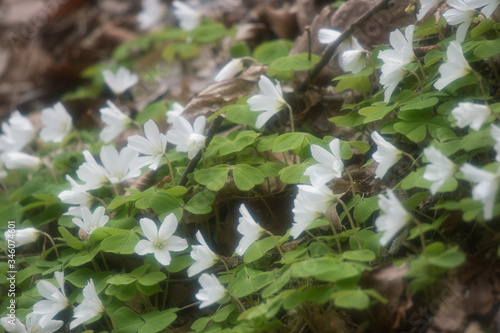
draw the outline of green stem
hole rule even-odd
[[[417,78],[418,84],[419,86],[421,91],[423,91],[423,85],[421,79],[417,73],[412,71],[411,70],[407,68],[404,68],[402,69],[410,73],[415,76],[416,80]]]
[[[348,209],[344,202],[340,199],[337,199],[337,200],[342,206],[344,210],[345,211],[354,233],[357,244],[359,249],[361,250],[362,248],[357,231],[357,229],[352,218],[351,214],[350,214]]]
[[[171,163],[168,158],[165,152],[164,154],[163,154],[167,162],[167,163],[171,177],[171,183],[174,184],[175,184],[175,175],[173,171],[173,169]]]
[[[481,92],[482,92],[484,101],[486,106],[488,106],[487,96],[486,94],[485,87],[484,87],[482,78],[480,74],[474,70],[472,70],[472,72],[476,77],[480,86]]]
[[[335,226],[331,220],[327,218],[327,220],[328,220],[336,241],[337,247],[338,248],[337,250],[338,254],[341,254],[342,250],[341,248],[341,244],[336,230]]]
[[[269,231],[264,229],[265,233],[266,233],[272,237],[275,243],[275,245],[279,252],[282,258],[284,257],[284,254],[281,249],[277,239],[274,234]]]
[[[166,287],[165,285],[165,287],[163,300],[162,309],[165,309],[166,305],[166,301],[168,293],[168,289],[170,280],[170,272],[167,271]]]
[[[349,178],[351,184],[351,188],[352,192],[354,209],[355,219],[357,227],[361,226],[360,225],[360,222],[358,209],[357,204],[356,193],[355,189],[354,182],[352,175],[349,170],[345,169],[345,171]]]
[[[422,76],[422,78],[424,81],[424,83],[427,79],[424,68],[423,68],[422,64],[418,58],[417,57],[416,61],[419,66]]]
[[[295,132],[294,117],[293,112],[291,106],[287,103],[285,102],[286,105],[289,111],[290,120],[291,126],[291,131],[292,133]]]
[[[422,248],[422,253],[423,251],[427,264],[428,262],[428,256],[425,243],[424,232],[423,232],[421,224],[419,220],[413,216],[412,217],[412,218],[415,223],[418,227],[419,231],[420,240]]]
[[[118,331],[113,317],[109,311],[105,308],[104,307],[104,311],[107,316],[111,322],[111,325],[113,329],[113,332],[117,333]]]
[[[53,239],[49,234],[42,231],[40,231],[40,233],[47,237],[51,243],[53,247],[55,252],[58,259],[60,258],[59,251],[58,253],[57,247]]]

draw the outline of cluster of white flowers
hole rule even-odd
[[[4,317],[0,319],[0,324],[4,327],[7,332],[18,333],[42,332],[47,333],[57,332],[63,325],[63,321],[53,319],[58,313],[67,308],[72,306],[66,295],[64,288],[64,272],[59,272],[55,271],[54,276],[59,287],[45,280],[37,281],[37,287],[38,293],[46,299],[37,302],[33,307],[33,311],[26,316],[26,325],[21,322],[17,317],[14,320],[10,317]],[[92,279],[90,279],[83,291],[83,300],[74,310],[74,319],[70,324],[70,329],[73,329],[85,322],[105,312],[105,308],[99,298]]]
[[[339,59],[339,64],[343,71],[347,72],[349,71],[355,74],[359,72],[365,68],[367,64],[367,56],[368,52],[364,49],[355,37],[351,37],[351,39],[343,41],[339,46],[336,53],[340,54]],[[318,31],[318,40],[323,44],[330,44],[337,40],[342,35],[339,31],[332,29],[327,29],[323,28]]]

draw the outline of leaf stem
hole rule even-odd
[[[53,247],[55,252],[58,259],[60,258],[59,251],[58,253],[57,247],[53,239],[48,233],[41,231],[40,232],[40,233],[47,237],[51,243]]]
[[[275,245],[279,252],[282,258],[284,257],[284,254],[281,249],[277,239],[274,234],[269,231],[265,229],[264,228],[265,233],[266,233],[272,237],[275,243]]]
[[[355,189],[354,182],[352,175],[349,170],[348,171],[346,167],[345,170],[345,171],[348,176],[349,179],[351,184],[351,188],[352,192],[354,209],[355,219],[357,227],[361,226],[360,225],[360,222],[358,209],[357,204],[356,193]]]
[[[295,131],[294,118],[293,111],[290,105],[286,102],[285,102],[288,109],[289,113],[291,128],[291,132],[294,133]]]
[[[346,214],[351,225],[351,227],[355,236],[356,241],[359,249],[361,250],[362,248],[357,231],[357,229],[354,222],[352,217],[347,207],[343,201],[341,199],[337,198],[337,200],[342,206]]]

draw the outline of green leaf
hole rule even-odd
[[[244,262],[248,264],[261,258],[270,250],[275,247],[275,243],[272,237],[268,237],[266,238],[261,240],[253,243],[247,250],[244,255]]]
[[[162,272],[151,272],[139,278],[138,282],[146,286],[150,286],[158,284],[162,281],[166,280],[166,275]]]
[[[150,206],[157,215],[161,215],[167,213],[173,212],[176,209],[180,207],[182,200],[169,193],[163,192],[159,192],[149,197]]]
[[[179,255],[181,256],[177,256],[173,257],[171,262],[167,267],[166,265],[166,270],[169,272],[174,273],[178,272],[188,267],[193,264],[194,260],[192,259],[190,255]]]
[[[417,122],[399,122],[394,125],[394,129],[398,132],[405,135],[410,140],[417,143],[422,141],[426,138],[427,134],[427,127],[425,123]]]
[[[490,128],[477,131],[470,131],[470,133],[466,135],[462,138],[463,149],[466,151],[471,151],[480,148],[484,147],[493,146],[495,142],[490,133]]]
[[[215,322],[222,322],[226,320],[229,316],[231,313],[235,312],[236,308],[233,304],[232,304],[225,306],[216,312],[212,317],[212,318],[214,321]]]
[[[390,107],[382,107],[374,106],[362,108],[357,112],[361,115],[366,116],[366,117],[363,121],[364,125],[365,124],[382,119],[394,109],[396,104]]]
[[[256,47],[253,56],[256,60],[262,63],[266,64],[270,64],[274,60],[283,57],[287,56],[292,45],[292,42],[285,40],[278,40],[274,41],[263,43]]]
[[[358,115],[358,111],[357,110],[353,110],[346,114],[346,115],[329,118],[329,121],[333,122],[336,126],[343,127],[355,127],[360,125],[363,124],[365,117],[363,116]]]
[[[119,333],[136,333],[139,327],[144,323],[138,316],[134,311],[127,307],[121,307],[113,313],[113,318],[116,324]]]
[[[456,247],[453,248],[449,249],[442,253],[436,256],[429,256],[429,261],[432,265],[443,268],[448,269],[454,268],[462,265],[465,261],[465,255]]]
[[[293,133],[286,133],[279,136],[274,140],[273,152],[284,152],[292,150],[299,150],[303,148],[307,144],[306,133],[295,132]]]
[[[167,110],[167,108],[164,102],[163,101],[159,101],[151,104],[146,107],[140,112],[137,115],[135,119],[139,124],[143,124],[147,121],[151,119],[153,119],[164,118]]]
[[[177,56],[185,60],[195,57],[199,52],[199,48],[196,44],[192,43],[185,43],[182,42],[178,43],[173,43],[163,49],[162,56],[167,62],[173,62]]]
[[[333,293],[330,298],[334,299],[335,306],[342,308],[351,309],[363,310],[368,308],[369,304],[369,298],[363,291],[359,290],[346,290]]]
[[[73,256],[70,261],[70,265],[75,267],[80,266],[87,263],[91,261],[99,251],[101,247],[100,244],[99,246],[95,246],[88,251],[85,249],[82,250],[78,253]]]
[[[204,24],[199,26],[191,31],[191,34],[194,40],[195,41],[201,43],[209,43],[214,42],[221,39],[227,35],[227,31],[223,24],[218,22],[216,23]]]
[[[234,181],[236,186],[239,190],[246,191],[250,190],[256,185],[261,184],[266,179],[260,170],[247,164],[238,164],[232,168]]]
[[[212,206],[215,200],[215,196],[213,192],[207,190],[200,192],[193,196],[184,207],[184,209],[194,214],[209,214],[212,210]]]
[[[309,165],[305,163],[301,163],[299,164],[295,164],[281,169],[279,173],[281,181],[286,184],[294,184],[303,183],[307,182],[308,177],[303,175],[305,171]]]
[[[126,285],[130,284],[134,282],[139,278],[131,276],[128,274],[117,274],[113,276],[107,281],[108,284],[115,285]]]
[[[250,106],[247,104],[239,104],[235,105],[232,105],[224,107],[226,115],[226,119],[236,124],[240,124],[255,127],[256,121],[258,116],[257,112],[250,111]]]
[[[489,40],[482,43],[477,47],[476,47],[474,51],[474,55],[479,58],[482,59],[490,58],[496,55],[500,54],[500,39],[495,39],[493,40]]]
[[[68,246],[72,247],[72,248],[77,250],[81,250],[84,246],[83,242],[78,239],[71,234],[67,229],[63,227],[59,227],[58,229],[62,236],[65,240]]]
[[[135,245],[139,242],[139,238],[135,232],[130,231],[130,232],[113,236],[107,238],[102,241],[101,246],[102,251],[114,253],[119,254],[131,254],[135,253]]]
[[[374,261],[376,257],[374,253],[370,250],[364,249],[365,250],[347,251],[342,253],[342,257],[345,259],[355,261],[367,262]]]
[[[351,89],[356,90],[362,92],[367,92],[370,90],[371,86],[370,82],[369,77],[365,76],[360,76],[362,77],[356,77],[344,78],[339,81],[336,86],[335,89],[336,92],[340,92]]]
[[[307,59],[308,54],[304,54],[289,55],[282,57],[273,60],[269,66],[268,73],[269,75],[274,76],[273,73],[284,71],[301,71],[308,70],[312,68],[314,64],[314,62]]]
[[[218,165],[208,169],[203,169],[195,172],[194,177],[197,182],[205,186],[212,191],[219,191],[224,186],[230,167],[229,165],[223,165]]]
[[[247,276],[244,280],[240,282],[235,284],[232,290],[232,292],[237,298],[244,297],[261,289],[269,284],[274,281],[275,275],[275,271],[269,271],[267,272],[260,272],[251,276]]]
[[[412,103],[406,104],[401,106],[400,111],[415,110],[420,110],[431,107],[439,103],[439,99],[435,97],[433,97],[422,100],[421,96],[415,100],[411,100]]]
[[[478,25],[471,30],[471,38],[473,39],[479,36],[492,29],[493,28],[495,23],[494,22],[492,19],[488,19],[481,21]]]
[[[211,320],[211,318],[209,317],[201,317],[194,321],[192,325],[191,324],[191,329],[198,333],[199,332],[203,331],[208,324]]]
[[[347,142],[350,146],[356,149],[362,154],[363,154],[369,151],[370,150],[370,146],[367,142],[359,141],[349,141],[351,142]]]
[[[141,316],[146,323],[138,329],[138,333],[154,333],[162,331],[172,323],[174,322],[177,317],[176,312],[179,308],[171,308],[164,311],[159,311],[155,310],[141,315]]]

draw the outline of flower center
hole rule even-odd
[[[154,247],[161,250],[162,249],[167,245],[167,241],[165,240],[156,240],[153,244]]]

